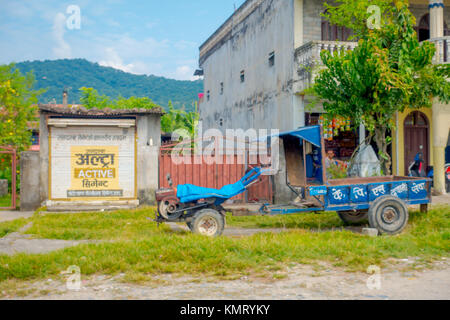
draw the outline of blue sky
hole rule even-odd
[[[192,80],[194,71],[198,64],[198,48],[233,12],[234,5],[240,6],[244,0],[129,0],[100,0],[96,1],[82,0],[61,1],[51,0],[0,0],[0,64],[30,60],[38,60],[72,58],[84,58],[88,60],[136,74],[150,74],[183,80]],[[67,10],[73,4],[80,9],[81,24],[79,29],[68,29],[67,21],[71,15]]]

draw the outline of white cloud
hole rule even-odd
[[[154,27],[158,25],[158,22],[147,22],[145,25],[145,27],[149,29],[153,29]]]
[[[16,18],[30,19],[33,15],[33,11],[31,7],[17,1],[11,2],[7,1],[9,2],[3,3],[2,4],[2,10],[6,10],[4,11],[8,13],[8,16],[12,16]]]
[[[106,24],[109,26],[116,28],[121,26],[121,24],[115,20],[113,19],[106,19]]]
[[[104,49],[104,53],[103,60],[99,61],[99,65],[107,67],[111,67],[126,72],[139,75],[145,75],[154,74],[162,72],[162,67],[160,64],[156,64],[146,63],[141,61],[135,60],[130,63],[125,63],[121,56],[117,53],[115,49],[111,47]]]
[[[194,42],[184,40],[180,40],[175,43],[174,46],[177,50],[185,50],[193,48],[197,49],[197,44]]]
[[[193,76],[194,72],[195,71],[193,67],[187,65],[183,65],[178,67],[173,75],[174,78],[180,80],[195,80],[198,78]]]
[[[65,41],[64,36],[66,31],[65,29],[66,23],[66,19],[65,15],[61,13],[57,13],[54,19],[52,31],[53,39],[56,45],[53,49],[54,56],[58,59],[71,58],[71,48],[69,44]]]
[[[133,71],[135,66],[132,64],[124,64],[122,59],[113,48],[106,48],[105,51],[105,60],[100,61],[99,63],[101,66],[110,67],[121,70],[125,72],[134,73]]]
[[[101,5],[93,4],[88,0],[76,0],[81,9],[82,26],[80,30],[69,30],[66,25],[67,19],[67,3],[51,1],[32,1],[5,2],[5,11],[0,13],[0,18],[5,12],[17,20],[23,20],[28,23],[17,23],[13,21],[1,22],[1,32],[7,35],[0,39],[0,45],[12,46],[12,50],[0,52],[0,60],[5,63],[13,61],[76,58],[84,58],[90,61],[135,74],[141,74],[161,76],[182,80],[195,80],[193,74],[197,65],[198,46],[195,42],[173,38],[161,38],[161,32],[156,31],[161,28],[161,22],[159,18],[139,20],[137,15],[131,15],[129,20],[126,9],[120,16],[108,15],[116,8],[111,4],[116,4],[124,0],[105,0]],[[141,22],[139,29],[129,27],[128,21],[133,17]]]
[[[172,57],[178,52],[176,48],[182,45],[187,45],[187,42],[172,42],[168,40],[157,40],[153,38],[147,38],[140,40],[131,37],[127,34],[122,34],[109,37],[98,38],[97,43],[98,60],[100,65],[115,68],[127,72],[135,74],[158,75],[173,78],[180,80],[193,80],[194,66],[196,62],[195,60],[188,61],[182,60],[168,64],[168,57]]]

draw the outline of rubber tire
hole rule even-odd
[[[369,225],[373,228],[378,230],[381,234],[392,235],[396,235],[401,233],[406,227],[408,223],[409,219],[409,213],[406,204],[400,199],[396,197],[390,196],[384,196],[375,200],[371,205],[368,215],[369,221]],[[383,221],[382,214],[385,207],[392,207],[396,211],[398,218],[394,223],[390,224]]]
[[[349,225],[354,224],[361,224],[362,222],[366,222],[368,219],[368,212],[366,211],[359,211],[355,212],[345,211],[341,211],[337,213],[339,217],[345,224]],[[359,213],[358,216],[354,214]]]
[[[218,227],[216,233],[212,235],[209,236],[214,237],[218,237],[222,235],[225,227],[225,220],[224,216],[217,211],[213,209],[205,209],[198,211],[194,216],[192,221],[191,222],[191,231],[195,234],[201,234],[199,228],[201,219],[207,216],[208,216],[214,219],[218,225]]]

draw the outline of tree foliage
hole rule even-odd
[[[18,152],[25,150],[31,145],[31,132],[30,127],[32,122],[37,120],[37,111],[36,104],[39,96],[42,92],[41,90],[37,91],[33,89],[35,82],[34,76],[31,71],[25,75],[21,74],[19,70],[15,69],[14,64],[0,66],[0,145],[7,145],[14,146]]]
[[[121,96],[127,99],[131,97],[147,97],[157,104],[166,108],[170,99],[175,109],[180,109],[184,106],[187,111],[194,111],[191,103],[198,100],[198,93],[203,92],[203,81],[181,81],[150,75],[137,75],[128,73],[115,69],[101,66],[83,59],[65,59],[61,60],[49,60],[18,63],[16,67],[23,72],[33,71],[36,77],[36,88],[44,88],[48,89],[39,99],[39,103],[61,103],[63,88],[69,88],[69,104],[80,104],[81,92],[77,91],[80,87],[93,87],[101,94],[115,99]]]
[[[196,133],[196,129],[199,119],[199,114],[196,112],[187,112],[183,110],[178,110],[174,109],[171,101],[169,101],[169,109],[167,113],[163,117],[161,121],[162,131],[168,133],[172,133],[177,130],[184,129],[189,133],[190,137],[194,138]]]
[[[414,27],[415,19],[409,10],[407,2],[382,0],[368,1],[341,0],[337,6],[327,5],[329,22],[342,26],[346,25],[354,28],[355,36],[358,40],[358,46],[352,51],[331,53],[325,50],[320,55],[325,68],[319,72],[314,84],[308,91],[323,103],[325,109],[330,116],[350,116],[356,126],[363,124],[374,138],[379,150],[380,160],[385,174],[390,172],[391,158],[387,151],[392,139],[389,135],[390,130],[395,129],[395,117],[397,112],[402,112],[407,108],[418,108],[431,107],[435,97],[444,102],[449,102],[450,87],[447,81],[450,69],[447,65],[437,65],[432,63],[436,51],[433,43],[427,42],[419,43]],[[380,5],[382,21],[378,29],[368,29],[366,22],[370,15],[367,11],[367,6],[374,3]]]
[[[150,109],[158,107],[152,100],[146,97],[138,98],[140,97],[134,97],[126,98],[120,97],[116,99],[112,99],[105,95],[100,95],[96,89],[83,87],[80,88],[81,96],[80,101],[82,105],[88,109],[98,108],[99,109],[109,108],[114,109]],[[161,118],[161,130],[166,133],[171,133],[179,129],[185,129],[191,137],[195,136],[195,130],[198,122],[199,116],[197,112],[187,112],[184,110],[175,110],[170,100],[168,106],[168,112]]]
[[[150,98],[146,97],[131,97],[129,98],[119,97],[116,99],[112,99],[105,95],[100,95],[96,89],[83,87],[80,88],[81,96],[80,101],[82,105],[88,109],[94,109],[92,108],[102,109],[106,108],[117,109],[151,109],[159,106],[153,102]]]
[[[342,26],[347,28],[353,31],[355,37],[361,36],[366,37],[370,30],[367,23],[370,22],[370,17],[373,12],[369,8],[377,7],[379,10],[381,21],[388,22],[393,13],[394,8],[393,1],[379,0],[366,0],[340,1],[340,0],[333,4],[324,3],[326,11],[321,15],[333,25]]]

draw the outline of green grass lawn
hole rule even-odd
[[[326,212],[319,214],[309,214],[311,213],[303,214],[281,215],[275,215],[240,217],[234,217],[230,215],[227,216],[227,226],[243,228],[278,228],[316,230],[322,230],[326,229],[339,228],[344,226],[344,224],[338,216],[336,212]]]
[[[10,207],[12,204],[11,198],[11,194],[9,194],[2,197],[0,197],[0,207]],[[17,206],[19,206],[19,198],[17,195],[16,202]]]
[[[186,233],[172,233],[166,225],[158,227],[146,218],[154,216],[153,209],[145,209],[107,213],[35,216],[31,219],[35,225],[27,232],[37,237],[56,239],[76,239],[115,240],[97,244],[83,245],[42,255],[32,255],[0,256],[0,281],[19,279],[39,279],[58,275],[72,265],[78,265],[84,275],[125,273],[128,280],[142,281],[154,275],[166,273],[197,275],[202,278],[209,275],[228,278],[251,274],[273,275],[292,263],[311,264],[323,261],[350,271],[364,271],[371,265],[384,266],[388,258],[399,258],[418,257],[425,263],[444,257],[448,257],[450,252],[450,205],[431,209],[428,214],[413,212],[407,229],[403,234],[393,237],[385,236],[373,238],[344,231],[311,232],[310,229],[341,227],[342,223],[330,214],[320,215],[310,214],[302,216],[264,217],[230,218],[230,224],[250,227],[259,226],[271,227],[290,226],[294,229],[278,234],[258,234],[250,237],[236,238],[221,237],[213,239]]]
[[[96,213],[63,214],[35,215],[32,219],[33,225],[26,233],[48,239],[73,240],[142,240],[152,235],[156,235],[169,231],[167,225],[161,224],[158,228],[157,224],[152,221],[155,217],[155,212],[153,208],[145,208],[137,210],[121,210],[112,212]]]
[[[11,233],[16,232],[28,223],[26,219],[16,219],[18,220],[4,222],[0,222],[0,238],[2,238]]]

